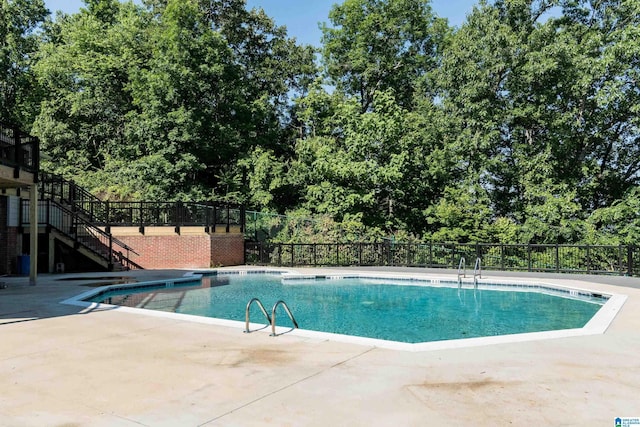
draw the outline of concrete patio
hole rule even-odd
[[[210,325],[109,309],[84,309],[59,303],[84,291],[106,273],[74,275],[81,280],[67,280],[71,275],[41,275],[37,286],[28,286],[28,278],[1,278],[8,286],[0,291],[0,424],[4,426],[327,426],[524,425],[613,426],[615,417],[640,417],[640,278],[535,275],[547,282],[627,295],[627,301],[605,334],[424,352],[408,352],[285,334],[274,338],[265,333],[243,334],[241,328]],[[128,276],[140,281],[180,277],[185,271],[153,270],[108,275]],[[484,272],[486,277],[501,275],[505,273]],[[436,274],[432,271],[412,269],[417,273]]]

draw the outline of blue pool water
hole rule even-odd
[[[99,294],[89,301],[233,320],[244,321],[246,304],[252,298],[259,297],[269,313],[277,300],[285,300],[302,329],[412,343],[577,328],[583,327],[600,308],[605,301],[601,298],[582,300],[533,291],[510,291],[448,287],[416,286],[399,281],[380,279],[300,280],[293,281],[283,280],[280,275],[261,274],[237,275],[208,276],[197,282],[132,290],[122,289]],[[255,323],[267,323],[255,303],[251,310],[251,321]],[[293,326],[283,309],[277,311],[277,326]]]

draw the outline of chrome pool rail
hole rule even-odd
[[[481,263],[481,259],[479,256],[476,260],[474,268],[474,277],[473,275],[474,283],[474,288],[476,288],[477,290],[478,284],[478,278],[482,278],[481,273],[482,275]]]
[[[466,261],[464,257],[461,257],[459,263],[457,276],[458,284],[458,288],[461,288],[462,284],[462,278],[466,278]]]
[[[272,319],[269,315],[261,302],[258,298],[252,298],[248,303],[246,307],[245,314],[245,333],[249,333],[250,332],[249,325],[250,315],[249,317],[251,304],[255,302],[256,302],[258,306],[266,318],[269,324],[272,324]]]
[[[275,330],[276,326],[276,310],[279,305],[282,305],[293,324],[295,328],[299,328],[298,324],[286,303],[281,299],[274,304],[271,315],[271,323],[272,331],[271,336],[275,336],[277,335]]]
[[[271,326],[272,330],[271,336],[275,336],[277,335],[275,330],[276,326],[276,310],[279,305],[282,305],[285,311],[291,320],[295,328],[299,328],[298,324],[289,308],[286,303],[282,300],[278,300],[274,305],[272,309],[271,315],[269,315],[264,306],[259,299],[254,297],[248,303],[246,307],[245,314],[245,328],[244,332],[247,333],[251,332],[249,328],[250,320],[250,311],[251,305],[255,302],[258,306]]]

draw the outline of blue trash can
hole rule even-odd
[[[18,256],[17,271],[18,275],[21,275],[25,276],[30,274],[30,255],[22,255]]]

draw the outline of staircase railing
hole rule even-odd
[[[244,206],[220,205],[210,202],[153,202],[143,201],[135,202],[103,201],[76,184],[54,174],[40,173],[40,191],[42,199],[50,198],[59,202],[75,212],[79,212],[88,221],[96,225],[103,226],[108,233],[111,226],[137,226],[143,231],[145,226],[175,226],[178,230],[179,226],[203,226],[206,232],[214,232],[221,231],[217,227],[224,228],[224,232],[229,232],[232,226],[239,226],[240,232],[244,232],[245,218]]]
[[[101,200],[82,187],[71,181],[67,180],[60,176],[40,171],[39,189],[40,199],[51,199],[60,203],[68,207],[73,211],[79,211],[85,216],[87,220],[93,223],[97,221],[103,222],[108,216],[106,211],[108,206]]]
[[[131,253],[138,255],[135,250],[116,238],[87,221],[75,212],[52,200],[40,200],[38,208],[38,224],[55,230],[73,241],[76,249],[82,247],[106,261],[110,271],[116,262],[120,263],[126,270],[143,268],[129,258]],[[30,223],[30,200],[21,200],[21,225],[25,226]]]

